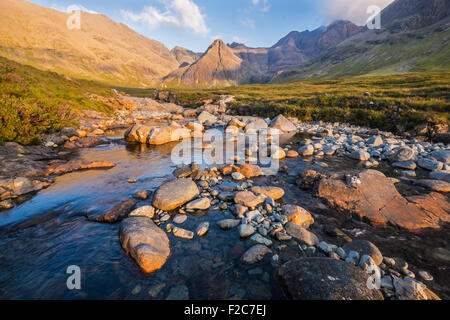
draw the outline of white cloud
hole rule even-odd
[[[59,6],[57,5],[53,5],[51,8],[56,10],[68,13],[70,13],[73,11],[81,11],[93,14],[98,14],[97,12],[90,10],[85,7],[81,5],[75,4],[73,4],[66,7]]]
[[[182,29],[189,29],[200,35],[205,35],[209,33],[209,30],[206,25],[204,16],[198,6],[194,2],[193,0],[169,0],[164,2],[164,10],[158,10],[157,8],[150,6],[145,7],[142,12],[136,14],[130,11],[122,10],[122,13],[125,19],[135,22],[140,22],[145,24],[149,27],[153,29],[163,26],[167,26]]]
[[[252,29],[255,29],[255,21],[252,19],[248,18],[244,18],[240,20],[240,23],[243,25],[248,27]]]
[[[394,1],[395,0],[351,0],[353,1],[345,0],[321,0],[322,4],[321,5],[325,11],[325,19],[327,24],[332,22],[336,20],[349,20],[357,24],[362,25],[366,25],[367,19],[371,16],[367,12],[367,8],[372,5],[378,6],[381,10]]]
[[[263,12],[267,12],[269,11],[271,6],[269,4],[268,0],[252,0],[252,2],[254,6],[258,6],[260,7],[259,10]]]

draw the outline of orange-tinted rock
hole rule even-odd
[[[304,228],[308,228],[314,223],[314,219],[310,213],[302,207],[294,205],[285,205],[283,206],[283,210],[284,216],[285,214],[289,221]]]
[[[246,164],[244,164],[239,167],[238,172],[239,172],[245,176],[247,178],[257,177],[261,175],[262,174],[261,169],[258,165]]]
[[[47,171],[47,176],[52,174],[56,175],[60,175],[76,171],[94,169],[107,169],[111,168],[115,166],[115,164],[110,162],[104,161],[92,161],[94,162],[83,160],[72,160],[63,164],[54,164],[49,167]]]
[[[428,228],[436,229],[440,227],[441,222],[450,222],[450,215],[445,210],[449,205],[447,200],[442,196],[435,194],[428,196],[420,196],[405,198],[399,193],[392,182],[381,172],[374,170],[365,170],[360,173],[359,179],[362,183],[355,186],[348,186],[342,181],[329,178],[320,181],[317,193],[318,196],[327,200],[331,206],[358,217],[362,220],[368,221],[375,226],[383,226],[390,224],[415,232]],[[441,199],[438,205],[434,199]]]
[[[285,193],[283,189],[282,188],[267,186],[256,186],[251,189],[254,193],[259,194],[263,194],[275,200],[277,200],[283,197]]]
[[[125,200],[121,204],[113,206],[110,210],[100,213],[90,213],[86,215],[89,221],[101,222],[106,223],[114,223],[119,221],[127,217],[130,212],[135,208],[136,204],[135,200]]]
[[[253,208],[264,201],[264,196],[257,196],[252,192],[246,191],[242,191],[236,193],[234,200],[236,204],[240,204],[245,206],[248,207]]]
[[[289,150],[287,153],[287,157],[290,158],[295,158],[299,156],[299,153],[297,151],[293,150]]]

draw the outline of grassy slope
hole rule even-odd
[[[72,111],[77,110],[93,110],[105,112],[111,112],[110,108],[99,102],[90,100],[84,95],[88,93],[106,96],[111,96],[111,91],[108,87],[93,82],[81,80],[74,80],[56,73],[43,71],[11,61],[5,58],[0,57],[0,143],[7,141],[14,141],[24,144],[37,143],[40,134],[55,131],[66,125],[76,125]]]
[[[420,73],[391,76],[352,77],[329,80],[306,80],[283,84],[249,85],[219,89],[200,90],[190,89],[178,89],[174,90],[182,104],[186,106],[196,106],[201,99],[216,98],[222,94],[230,94],[235,96],[237,101],[234,106],[241,113],[272,117],[281,113],[307,121],[316,120],[345,122],[396,131],[396,125],[401,125],[410,130],[418,124],[450,123],[450,72],[439,73]],[[154,89],[120,89],[137,96],[151,96]],[[370,97],[364,94],[370,92]]]
[[[413,72],[450,71],[450,18],[431,26],[422,29],[393,34],[388,31],[368,31],[340,45],[335,49],[309,64],[300,66],[290,70],[274,80],[275,83],[289,82],[307,78],[327,78],[347,76],[370,75],[386,75]]]

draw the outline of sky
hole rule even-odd
[[[312,30],[340,19],[349,20],[360,25],[365,25],[371,13],[367,13],[368,6],[375,5],[382,9],[394,0],[124,0],[120,1],[108,0],[30,0],[37,4],[62,11],[66,11],[77,6],[84,11],[103,14],[116,21],[124,23],[134,30],[152,39],[160,41],[170,49],[177,45],[198,52],[204,52],[215,39],[221,39],[227,43],[237,42],[245,44],[250,47],[270,47],[287,34],[292,31]]]

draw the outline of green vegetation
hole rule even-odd
[[[42,71],[0,57],[0,142],[13,141],[23,144],[33,144],[38,143],[40,134],[54,132],[65,126],[76,126],[75,116],[76,110],[93,110],[107,112],[111,111],[109,107],[100,102],[91,100],[86,95],[86,93],[107,96],[111,96],[111,91],[108,87],[93,82],[81,80],[73,80],[67,77],[51,72]]]
[[[315,121],[320,120],[334,122],[344,122],[394,131],[400,126],[408,130],[422,124],[450,123],[450,71],[439,73],[418,73],[402,75],[388,76],[352,77],[329,80],[305,80],[284,84],[248,85],[218,89],[171,89],[177,96],[181,104],[190,107],[197,107],[202,100],[210,98],[216,99],[221,95],[234,95],[237,101],[232,105],[240,114],[255,115],[266,117],[273,117],[281,113],[287,116],[293,116],[305,121]],[[136,96],[151,96],[156,89],[120,89]]]

